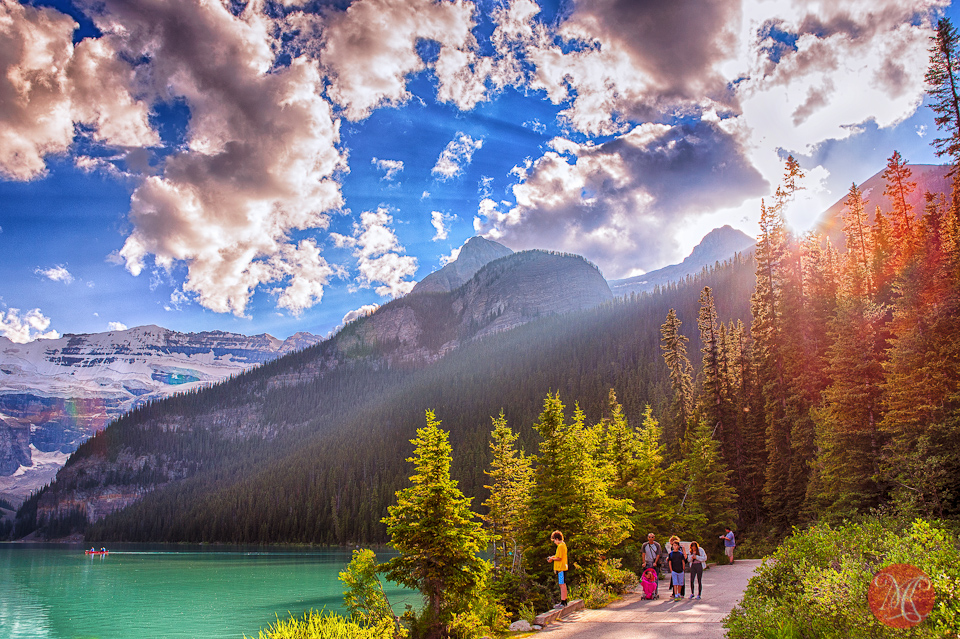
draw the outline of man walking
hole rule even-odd
[[[644,566],[644,570],[652,568],[657,574],[659,579],[659,567],[663,553],[663,549],[659,543],[655,541],[655,534],[651,531],[647,537],[647,542],[642,545],[641,550],[641,554]]]

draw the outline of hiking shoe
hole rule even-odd
[[[698,594],[696,597],[697,600],[700,600],[701,598],[700,594],[699,596]]]
[[[559,603],[554,606],[554,609],[560,609],[564,608],[564,605],[560,603]]]
[[[691,598],[691,600],[695,598],[693,594],[692,593],[689,597],[690,600]]]

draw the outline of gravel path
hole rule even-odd
[[[671,600],[667,578],[660,580],[660,600],[643,600],[638,594],[628,594],[621,600],[603,609],[575,613],[562,620],[549,625],[535,636],[553,639],[660,639],[667,637],[722,639],[726,633],[721,621],[741,598],[754,571],[760,564],[760,560],[738,560],[731,566],[715,566],[704,572],[702,600]],[[687,595],[691,594],[687,586]]]

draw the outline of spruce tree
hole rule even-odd
[[[939,18],[930,50],[930,63],[925,78],[927,85],[927,92],[931,99],[929,105],[935,114],[935,121],[943,136],[934,139],[933,144],[938,156],[947,156],[954,167],[960,164],[960,50],[960,37],[948,18]]]
[[[824,392],[822,405],[815,411],[819,452],[816,464],[818,483],[809,490],[808,505],[818,516],[842,519],[880,504],[885,492],[880,480],[879,456],[882,442],[879,426],[883,416],[881,399],[883,379],[881,334],[884,318],[883,310],[864,296],[844,295],[831,328],[832,343],[828,354],[831,383]]]
[[[630,427],[624,414],[622,406],[618,403],[614,389],[609,389],[607,401],[607,410],[608,416],[603,418],[598,426],[601,432],[601,447],[599,451],[609,466],[612,474],[611,494],[617,497],[625,497],[625,489],[635,478],[637,471],[636,465],[639,452],[639,443],[636,431]]]
[[[670,505],[665,498],[664,449],[661,440],[662,433],[657,421],[653,416],[651,407],[647,406],[644,411],[642,424],[637,437],[638,443],[634,477],[628,486],[629,494],[635,509],[631,517],[633,528],[633,537],[637,544],[645,543],[647,533],[653,530],[662,530],[669,517]]]
[[[848,272],[844,282],[859,289],[850,293],[859,297],[864,296],[872,292],[872,284],[871,280],[872,272],[870,261],[872,255],[873,243],[870,227],[860,189],[853,183],[849,191],[842,210],[843,223],[843,230],[846,246],[846,264]]]
[[[680,332],[681,323],[674,308],[668,311],[666,320],[661,327],[661,348],[664,360],[668,368],[673,395],[668,424],[669,430],[666,435],[668,443],[673,444],[682,439],[693,411],[693,392],[692,367],[686,354],[686,345],[689,339]]]
[[[414,464],[416,471],[410,479],[412,485],[395,493],[397,502],[388,509],[389,515],[383,519],[393,546],[400,554],[387,563],[387,576],[396,583],[419,590],[425,598],[425,606],[421,618],[427,639],[443,637],[448,634],[448,626],[457,612],[469,608],[476,598],[480,596],[479,587],[484,583],[488,567],[478,554],[486,548],[488,538],[470,508],[470,499],[465,497],[450,475],[452,453],[448,433],[440,429],[433,410],[426,410],[427,427],[417,430],[417,437],[411,441],[415,446],[414,455],[406,460]]]
[[[705,420],[701,420],[689,436],[688,451],[684,458],[681,476],[687,489],[679,512],[686,520],[694,539],[700,540],[701,544],[719,551],[716,532],[725,526],[736,527],[736,504],[738,496],[731,480],[731,471],[720,455],[718,442],[714,436],[714,430]]]
[[[494,546],[493,566],[504,566],[513,573],[520,569],[523,548],[520,542],[526,515],[526,508],[532,484],[532,469],[530,461],[522,451],[516,448],[517,435],[508,426],[502,410],[498,417],[492,418],[494,429],[491,434],[490,448],[493,456],[490,468],[486,473],[490,479],[491,484],[484,487],[491,493],[483,505],[487,508],[487,514],[484,518],[489,527]]]
[[[705,419],[718,432],[718,438],[722,443],[722,453],[727,461],[731,461],[735,439],[735,434],[727,417],[729,413],[727,381],[723,370],[725,359],[725,337],[721,333],[711,287],[704,287],[701,293],[698,323],[702,346],[701,351],[702,355],[700,379],[701,395],[701,419]]]
[[[529,502],[527,525],[524,535],[524,563],[528,573],[545,581],[552,569],[544,560],[553,554],[553,545],[550,541],[551,532],[558,529],[564,534],[571,560],[584,567],[596,564],[608,551],[630,535],[629,513],[633,510],[629,500],[616,498],[611,495],[613,479],[611,466],[605,460],[597,458],[598,432],[586,426],[582,411],[576,409],[572,423],[567,424],[563,405],[558,394],[547,394],[538,422],[533,426],[542,438],[535,458],[534,483]]]
[[[787,233],[780,205],[768,207],[761,201],[760,235],[756,250],[756,289],[751,299],[753,320],[750,328],[755,346],[759,391],[762,397],[767,465],[765,469],[764,506],[774,520],[782,529],[787,527],[787,484],[791,458],[790,427],[786,414],[787,408],[785,365],[781,342],[784,331],[783,320],[783,294],[785,263],[787,255]]]
[[[889,159],[885,170],[882,175],[887,184],[883,193],[888,197],[892,205],[892,238],[898,265],[903,265],[910,260],[915,250],[918,239],[918,226],[914,221],[912,207],[906,198],[918,187],[915,181],[910,180],[912,172],[905,161],[896,150]]]
[[[931,199],[925,212],[920,249],[916,258],[905,266],[899,277],[891,327],[890,347],[885,365],[884,398],[886,410],[880,429],[889,437],[884,456],[886,474],[894,484],[895,497],[902,503],[913,505],[927,514],[950,515],[960,512],[960,456],[955,443],[960,435],[960,289],[959,267],[953,240],[953,216]]]

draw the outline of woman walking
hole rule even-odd
[[[689,599],[700,599],[702,592],[702,583],[703,571],[706,565],[707,557],[705,551],[701,548],[697,542],[693,541],[690,544],[688,556],[688,564],[690,568],[691,593]],[[698,581],[698,591],[696,597],[694,597],[694,583]]]

